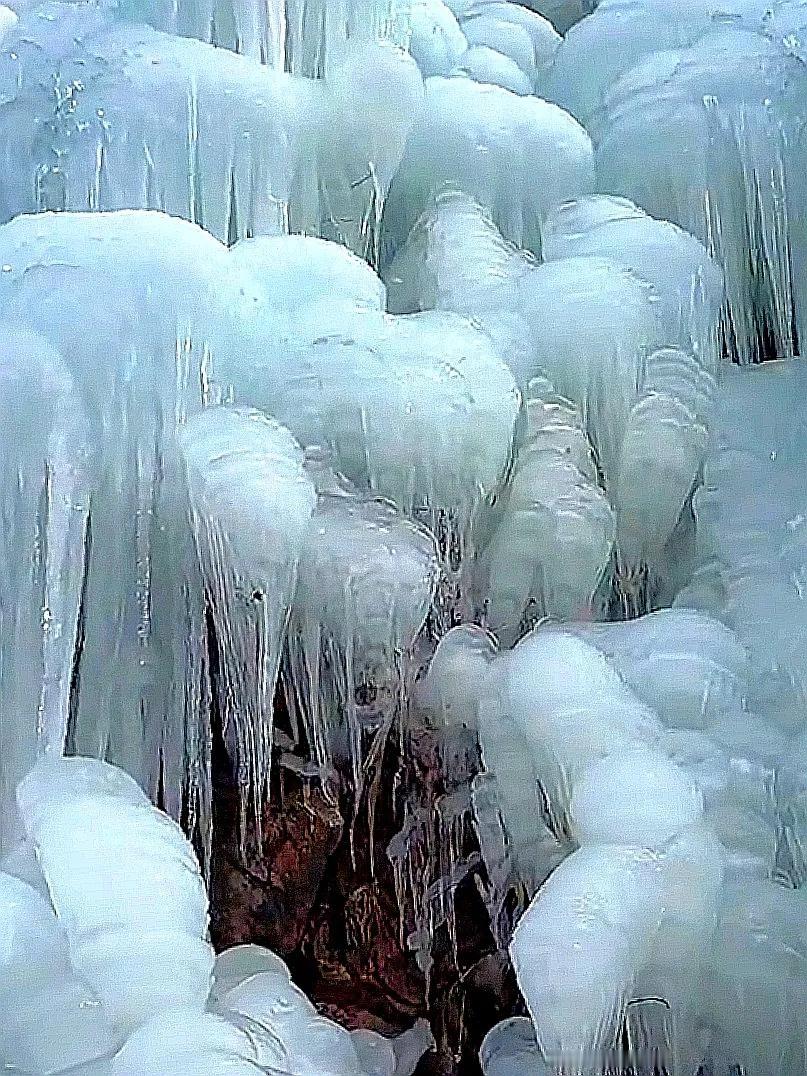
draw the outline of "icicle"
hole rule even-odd
[[[81,405],[64,364],[43,338],[4,327],[0,331],[0,513],[3,523],[0,535],[0,746],[0,853],[6,852],[18,828],[13,797],[17,784],[41,754],[58,757],[66,747],[70,710],[71,662],[81,629],[79,621],[87,520],[87,431]]]
[[[425,622],[435,595],[439,572],[435,540],[423,529],[403,519],[392,507],[381,502],[366,501],[346,492],[322,492],[306,535],[287,639],[285,684],[288,703],[293,720],[302,722],[314,762],[325,775],[339,762],[348,764],[351,779],[349,794],[355,818],[368,776],[367,764],[380,765],[384,739],[400,717],[398,710],[413,645]]]
[[[269,790],[273,721],[273,702],[284,634],[306,530],[315,505],[315,491],[304,470],[302,452],[287,430],[256,412],[211,408],[190,420],[181,433],[180,445],[188,477],[194,538],[214,627],[218,661],[218,706],[227,743],[234,761],[241,798],[242,839],[250,806],[257,832],[261,833],[261,811]]]
[[[175,432],[185,415],[199,408],[214,354],[239,338],[229,321],[245,300],[243,280],[233,281],[226,249],[193,225],[157,213],[59,214],[19,218],[0,229],[0,257],[7,270],[0,274],[0,301],[8,316],[38,332],[64,357],[86,414],[89,506],[80,559],[78,630],[68,629],[59,645],[70,646],[68,751],[119,761],[177,819],[185,807],[205,817],[207,790],[198,786],[210,740],[206,732],[206,657],[201,651],[201,591],[194,577],[194,556],[188,527],[186,493],[175,450]],[[54,479],[53,496],[67,493]]]

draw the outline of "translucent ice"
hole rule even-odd
[[[433,537],[425,530],[405,520],[386,503],[362,500],[348,493],[322,492],[304,540],[299,575],[287,637],[285,684],[289,709],[294,720],[301,721],[312,756],[325,777],[337,759],[350,761],[353,797],[358,800],[364,785],[363,766],[368,747],[377,755],[403,701],[411,648],[430,611],[439,578],[439,561]]]
[[[667,221],[652,219],[627,200],[600,195],[560,205],[550,214],[543,227],[543,252],[546,259],[585,255],[603,256],[612,259],[653,285],[660,304],[666,344],[676,343],[696,356],[702,365],[711,370],[717,363],[717,325],[723,294],[722,273],[699,240]]]
[[[454,14],[442,0],[416,0],[410,5],[408,50],[416,61],[424,77],[435,75],[449,75],[467,48],[468,42]]]
[[[218,709],[241,791],[242,811],[251,803],[257,819],[268,792],[273,730],[273,703],[284,634],[296,582],[298,563],[316,500],[315,490],[304,469],[302,451],[288,430],[258,412],[211,407],[190,419],[180,434],[180,447],[187,474],[195,544],[211,613],[218,657]],[[200,740],[209,739],[210,732],[200,731]]]
[[[754,28],[758,26],[767,5],[763,0],[699,0],[682,5],[673,0],[601,0],[593,15],[582,20],[566,34],[554,65],[551,81],[551,96],[587,125],[601,105],[608,88],[621,74],[652,53],[687,46],[722,24]]]
[[[792,126],[801,114],[800,68],[781,46],[759,33],[732,27],[713,31],[688,48],[652,53],[612,85],[593,131],[599,187],[628,196],[655,216],[670,219],[700,238],[723,266],[727,286],[722,330],[726,348],[742,362],[794,354],[794,304],[797,328],[803,318],[800,275],[803,241],[794,208],[800,186],[800,167],[791,143]],[[633,165],[637,151],[643,154],[638,172]]]
[[[186,692],[189,658],[201,660],[187,627],[189,618],[198,617],[199,587],[182,588],[193,565],[183,483],[174,448],[178,423],[201,405],[208,391],[213,354],[236,339],[231,321],[243,300],[243,281],[234,278],[225,248],[196,226],[156,213],[123,212],[110,214],[48,214],[18,218],[0,230],[0,295],[5,314],[40,334],[64,358],[86,414],[88,435],[89,511],[81,555],[81,609],[69,675],[72,679],[67,750],[118,761],[154,796],[161,786],[164,805],[178,818],[184,798],[194,799],[188,759],[200,724],[197,669]]]
[[[536,381],[527,392],[527,429],[516,456],[513,475],[504,495],[500,521],[483,555],[485,617],[488,625],[506,646],[515,642],[524,627],[546,616],[566,618],[578,616],[593,606],[594,596],[609,562],[615,535],[614,518],[609,504],[597,481],[593,456],[577,409],[545,387],[546,382]]]
[[[520,399],[510,374],[486,336],[461,318],[444,312],[429,312],[408,317],[392,317],[376,310],[329,303],[307,306],[292,328],[278,329],[275,312],[259,305],[254,321],[254,345],[218,366],[223,379],[231,384],[236,402],[257,406],[284,422],[304,446],[319,446],[330,451],[333,466],[360,490],[389,498],[400,511],[429,525],[444,550],[464,548],[472,519],[485,499],[497,490],[509,459]]]
[[[490,213],[504,236],[520,245],[539,252],[541,220],[554,203],[592,191],[593,183],[591,145],[587,134],[572,117],[553,105],[530,96],[522,97],[498,86],[478,83],[468,78],[444,78],[435,76],[426,80],[426,105],[410,136],[400,168],[391,186],[384,217],[384,232],[388,258],[404,243],[411,229],[434,196],[447,189],[462,191],[478,200]]]
[[[492,338],[524,390],[538,374],[548,375],[554,388],[578,408],[595,451],[598,475],[617,513],[619,566],[627,584],[636,567],[651,567],[654,577],[667,576],[666,548],[697,479],[705,450],[713,381],[707,369],[716,363],[715,321],[720,299],[720,274],[698,241],[662,222],[653,220],[622,199],[584,198],[552,209],[544,225],[549,262],[541,265],[503,240],[488,213],[467,195],[443,193],[421,219],[386,272],[390,305],[393,310],[450,309],[474,318]],[[699,361],[686,351],[660,346],[671,340],[681,340],[699,356]],[[633,611],[642,612],[647,603],[641,600]]]
[[[15,146],[14,159],[5,161],[0,219],[35,210],[161,209],[200,224],[223,241],[293,228],[337,236],[363,253],[377,245],[377,225],[387,189],[424,95],[417,64],[400,49],[361,39],[339,49],[325,81],[294,78],[224,49],[117,19],[109,6],[54,3],[27,11],[0,44],[0,76],[7,87],[0,110],[0,141]]]
[[[70,666],[77,633],[87,507],[87,433],[81,404],[66,368],[54,349],[42,338],[3,326],[0,330],[0,486],[4,517],[0,547],[0,754],[0,851],[6,851],[17,828],[14,798],[15,787],[41,753],[60,755],[65,746],[70,704]]]

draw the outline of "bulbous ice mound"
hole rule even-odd
[[[387,497],[406,515],[426,522],[435,533],[466,541],[471,520],[484,499],[497,490],[508,462],[520,399],[509,371],[496,353],[487,336],[456,315],[438,312],[396,318],[371,309],[329,302],[305,306],[289,328],[278,330],[275,312],[259,306],[252,321],[239,327],[252,335],[252,345],[227,358],[217,367],[223,383],[231,385],[235,401],[258,407],[286,424],[303,446],[323,446],[330,451],[334,467],[362,490]]]
[[[67,942],[56,915],[48,899],[15,877],[0,872],[0,998],[2,1002],[0,1021],[0,1058],[5,1067],[24,1072],[60,1072],[86,1062],[107,1057],[120,1045],[122,1036],[111,1027],[88,985],[76,976],[71,964]]]
[[[69,750],[103,755],[122,764],[153,797],[161,783],[167,809],[178,818],[190,784],[188,757],[195,755],[189,739],[202,724],[194,672],[186,689],[188,619],[199,618],[200,590],[189,586],[182,601],[183,582],[193,570],[193,554],[189,546],[184,481],[176,456],[175,437],[179,423],[205,402],[216,352],[235,345],[240,305],[248,300],[248,286],[230,262],[226,248],[195,225],[159,213],[126,211],[108,214],[47,214],[18,218],[0,229],[0,292],[7,317],[35,331],[63,357],[87,417],[89,518],[80,545],[82,646],[76,648],[72,672],[75,687]],[[142,716],[134,726],[128,717],[134,711]]]
[[[485,622],[504,645],[512,645],[528,627],[547,615],[565,619],[586,614],[594,608],[594,597],[611,557],[615,534],[614,514],[597,480],[593,454],[576,407],[554,394],[547,379],[534,379],[528,390],[526,428],[515,458],[513,475],[504,496],[498,523],[480,561]]]
[[[557,202],[593,191],[594,183],[591,143],[585,131],[572,117],[554,105],[531,97],[523,97],[498,86],[478,83],[469,78],[427,78],[425,107],[409,138],[403,159],[391,186],[384,217],[385,256],[388,261],[404,243],[416,221],[429,206],[433,197],[446,189],[463,191],[488,209],[504,237],[519,245],[540,253],[540,226],[545,213]]]
[[[543,98],[545,82],[561,38],[548,20],[518,4],[495,1],[468,7],[460,16],[460,26],[469,44],[489,50],[506,59],[524,75],[531,91]]]
[[[386,290],[384,284],[366,262],[339,244],[310,235],[288,235],[284,236],[265,236],[241,241],[231,248],[231,261],[248,275],[265,309],[289,318],[306,306],[329,301],[351,303],[358,307],[382,310],[386,308]]]
[[[608,89],[621,74],[652,53],[688,46],[722,24],[752,30],[761,28],[763,15],[771,6],[763,0],[696,0],[683,6],[673,0],[601,0],[593,14],[581,21],[566,34],[556,57],[550,80],[549,97],[567,109],[587,126],[601,106]]]
[[[17,798],[27,837],[36,851],[61,928],[67,938],[72,966],[97,997],[111,1026],[127,1033],[163,1009],[183,1004],[202,1010],[209,992],[213,955],[207,937],[207,894],[192,851],[178,826],[152,807],[131,779],[100,761],[75,758],[41,762],[21,784]]]
[[[650,217],[626,199],[597,195],[560,204],[550,213],[543,227],[543,253],[546,260],[585,255],[607,257],[622,265],[636,276],[652,284],[660,305],[666,344],[678,343],[681,348],[693,354],[706,369],[713,370],[719,360],[716,332],[723,295],[722,271],[698,239],[667,221]]]
[[[668,560],[668,548],[697,479],[704,458],[718,352],[718,317],[722,293],[721,272],[698,240],[667,223],[651,218],[627,200],[594,195],[562,203],[550,211],[543,225],[545,264],[540,265],[503,239],[488,213],[467,194],[442,193],[416,224],[408,240],[386,271],[390,307],[395,310],[449,309],[470,317],[488,333],[537,410],[542,391],[550,408],[554,388],[566,398],[563,407],[576,406],[579,422],[595,448],[598,468],[590,467],[589,483],[581,483],[563,460],[564,482],[549,481],[553,504],[561,504],[561,489],[572,492],[587,534],[599,533],[580,562],[582,587],[567,587],[552,600],[548,582],[542,588],[549,602],[536,604],[536,614],[579,615],[597,583],[603,542],[609,542],[599,481],[617,513],[616,563],[629,582],[634,571],[648,569],[657,592],[673,594],[677,588]],[[511,491],[527,504],[536,457],[525,473],[514,477]],[[510,612],[496,614],[496,629],[522,613],[513,587]],[[566,548],[575,560],[570,544],[552,543],[558,561]],[[538,582],[531,597],[541,599]],[[679,348],[660,345],[678,340]]]
[[[194,853],[178,827],[150,804],[135,782],[123,772],[98,760],[71,758],[39,762],[17,789],[28,842],[40,866],[46,887],[43,894],[8,873],[0,872],[0,1063],[18,1072],[79,1073],[83,1076],[219,1076],[270,1071],[306,1076],[409,1076],[432,1038],[420,1024],[394,1041],[369,1033],[352,1033],[319,1015],[304,994],[292,984],[287,967],[275,953],[257,946],[239,946],[214,957],[207,939],[207,897]]]

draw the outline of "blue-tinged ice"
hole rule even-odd
[[[65,747],[69,719],[72,664],[78,629],[78,609],[81,595],[88,491],[88,435],[82,405],[64,361],[45,339],[22,329],[3,325],[0,335],[0,497],[3,525],[0,535],[0,745],[0,851],[6,853],[19,831],[14,800],[15,787],[41,754],[60,755]]]
[[[79,558],[80,609],[64,633],[77,639],[66,671],[70,693],[67,750],[117,761],[135,777],[150,796],[158,796],[174,817],[204,794],[194,778],[193,756],[201,715],[202,648],[187,626],[199,617],[200,587],[183,585],[194,573],[184,482],[175,449],[176,431],[186,416],[199,409],[210,391],[211,365],[215,351],[233,344],[237,334],[230,322],[243,300],[243,282],[230,264],[226,248],[194,225],[153,213],[55,214],[21,217],[0,229],[0,291],[6,316],[36,332],[63,357],[85,411],[87,435],[88,509]]]
[[[18,801],[28,839],[35,848],[59,922],[69,946],[70,962],[77,975],[92,989],[110,1025],[126,1034],[169,1006],[204,1007],[208,995],[214,955],[207,939],[207,894],[190,846],[178,826],[153,807],[132,779],[102,762],[76,758],[41,762],[19,786]]]
[[[404,157],[391,185],[383,222],[386,257],[390,257],[402,246],[421,214],[429,209],[433,198],[445,190],[461,191],[474,198],[489,211],[504,237],[539,253],[541,223],[548,210],[557,202],[592,192],[594,183],[591,143],[584,129],[569,115],[556,106],[530,96],[521,96],[499,86],[479,83],[469,78],[427,78],[425,104],[409,138]]]
[[[257,822],[269,792],[274,696],[280,664],[283,640],[297,580],[298,565],[316,502],[316,490],[304,470],[302,450],[287,429],[256,411],[209,407],[190,419],[179,434],[180,450],[188,480],[191,525],[214,636],[211,642],[218,655],[218,709],[240,792],[242,822],[247,808],[252,807]],[[204,725],[196,731],[202,752],[212,737],[206,713],[199,715]],[[202,635],[201,623],[194,628]]]
[[[337,762],[347,763],[351,781],[350,794],[359,805],[368,765],[378,765],[385,739],[401,713],[412,677],[411,670],[414,644],[430,612],[440,578],[440,562],[435,540],[429,531],[405,519],[388,503],[366,500],[330,481],[322,490],[302,544],[299,574],[286,639],[284,682],[289,713],[305,735],[312,758],[327,782]]]

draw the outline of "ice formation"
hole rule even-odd
[[[7,1003],[0,1026],[0,1045],[4,1066],[23,1073],[86,1073],[95,1076],[152,1076],[282,1071],[292,1076],[377,1076],[406,1076],[430,1041],[420,1028],[392,1042],[379,1036],[364,1043],[333,1022],[319,1018],[309,1000],[292,984],[285,963],[271,951],[254,946],[225,950],[216,959],[207,937],[207,894],[192,849],[177,825],[153,807],[134,781],[117,768],[86,758],[44,760],[21,783],[17,795],[26,833],[42,873],[43,892],[10,874],[0,873],[3,996]]]
[[[807,236],[804,139],[805,0],[265,0],[13,0],[0,14],[0,1065],[23,1076],[410,1076],[432,1048],[435,1071],[503,1076],[595,1076],[662,1071],[674,1076],[801,1076],[807,1066],[805,892],[807,878],[806,453]],[[252,943],[214,950],[228,894],[254,916],[285,916],[289,889],[316,881],[283,954]],[[378,1034],[372,994],[389,988],[399,1037]],[[350,995],[345,1019],[317,976],[323,968]],[[474,988],[489,999],[481,1024],[465,1012]],[[338,946],[364,951],[335,971],[328,961]],[[220,883],[237,858],[241,890]]]
[[[82,406],[65,365],[45,340],[29,332],[4,326],[0,338],[0,426],[4,432],[0,446],[0,481],[2,490],[3,526],[0,544],[0,576],[3,582],[0,604],[0,677],[0,848],[7,852],[18,830],[14,800],[16,786],[41,754],[61,755],[65,748],[70,701],[70,658],[74,645],[82,576],[82,556],[87,515],[87,435]]]
[[[299,578],[287,636],[285,684],[290,716],[303,727],[314,760],[327,781],[337,759],[349,762],[353,797],[359,799],[364,781],[363,773],[368,757],[376,763],[405,696],[412,648],[425,622],[435,596],[440,574],[437,548],[431,533],[404,520],[392,507],[381,502],[368,501],[324,483],[304,541]]]
[[[254,806],[257,819],[269,791],[274,695],[279,670],[283,638],[297,579],[297,568],[316,501],[316,490],[304,471],[302,450],[287,430],[258,412],[210,407],[190,419],[180,432],[179,446],[187,477],[194,540],[212,622],[213,643],[218,654],[218,711],[242,791],[242,803]],[[201,752],[209,751],[210,725],[197,730]],[[202,634],[200,622],[191,628]],[[209,773],[203,773],[201,779],[209,783]]]

